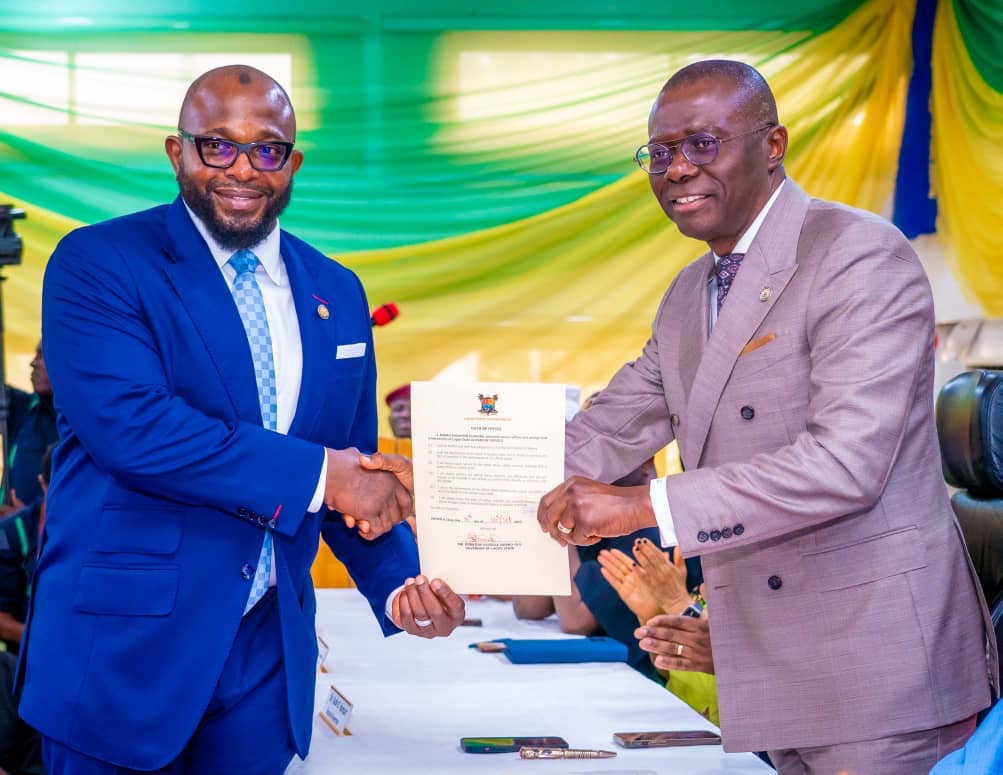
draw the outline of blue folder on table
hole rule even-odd
[[[607,662],[627,662],[628,651],[625,645],[609,637],[593,636],[591,637],[564,639],[522,639],[506,638],[496,639],[490,642],[504,645],[503,652],[512,663],[519,664]],[[476,647],[477,643],[470,646]]]

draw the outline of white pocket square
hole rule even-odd
[[[364,357],[366,350],[366,342],[358,342],[358,343],[338,345],[336,353],[336,359],[343,359]]]

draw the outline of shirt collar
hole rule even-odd
[[[284,286],[286,282],[286,276],[280,255],[280,230],[277,222],[275,227],[261,242],[250,248],[257,258],[272,282],[279,286]],[[196,215],[182,198],[184,205],[196,228],[202,236],[214,259],[221,270],[236,251],[224,248],[218,243],[209,231],[205,223]]]
[[[786,182],[786,177],[770,197],[757,216],[740,238],[731,252],[744,254],[747,253],[759,231],[769,212],[783,188]],[[721,257],[713,252],[715,264],[718,263]]]

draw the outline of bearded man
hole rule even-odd
[[[211,70],[192,83],[181,107],[178,128],[164,143],[181,191],[174,203],[80,229],[64,238],[48,263],[43,292],[43,333],[62,440],[54,456],[44,543],[35,578],[34,607],[27,626],[21,715],[41,732],[48,773],[277,773],[309,748],[316,671],[315,600],[309,573],[321,533],[348,567],[387,635],[402,629],[423,637],[446,635],[463,619],[463,603],[444,582],[419,576],[415,542],[404,520],[412,511],[412,495],[392,472],[365,469],[361,455],[376,449],[375,367],[368,304],[356,275],[277,226],[304,154],[294,147],[296,122],[289,96],[271,77],[250,67],[238,65]]]

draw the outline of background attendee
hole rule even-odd
[[[3,493],[0,516],[13,512],[27,504],[31,504],[41,499],[42,493],[37,480],[41,459],[47,447],[58,440],[52,386],[48,378],[41,340],[37,346],[35,356],[31,362],[31,380],[33,393],[26,392],[7,386],[8,404],[7,430],[9,478],[7,491]]]
[[[653,666],[666,682],[666,688],[714,723],[720,724],[709,629],[705,608],[697,618],[681,614],[692,606],[694,598],[687,591],[685,584],[685,566],[678,551],[673,561],[645,538],[635,542],[633,552],[636,562],[619,550],[603,551],[598,555],[603,574],[637,618],[639,625],[634,634],[638,639],[640,648],[649,653]]]
[[[154,770],[275,774],[308,750],[313,718],[316,658],[315,601],[309,571],[321,529],[350,569],[385,633],[405,630],[423,637],[446,635],[463,619],[464,603],[441,581],[419,576],[414,539],[401,521],[411,513],[412,495],[392,473],[363,469],[358,450],[373,452],[376,445],[375,362],[368,305],[356,275],[277,226],[304,154],[294,148],[297,124],[287,94],[269,75],[237,64],[207,72],[192,83],[181,107],[178,132],[164,142],[182,194],[172,204],[76,230],[62,241],[47,266],[43,297],[43,337],[59,415],[60,443],[54,455],[43,550],[36,570],[34,600],[22,648],[25,681],[20,713],[42,733],[46,765],[51,773],[123,773]]]
[[[569,547],[569,560],[572,578],[572,594],[568,596],[514,596],[513,607],[517,617],[524,619],[541,619],[556,613],[563,632],[584,635],[605,634],[625,644],[628,649],[628,663],[649,677],[655,678],[651,660],[640,647],[634,633],[638,620],[611,585],[600,567],[601,554],[612,549],[629,551],[636,540],[658,540],[657,529],[644,529],[628,536],[605,539],[592,546]],[[633,473],[618,481],[618,486],[631,486],[649,482],[656,477],[653,460],[649,460]],[[695,586],[700,584],[700,575],[694,575],[689,582]],[[683,570],[684,580],[686,572],[684,564]]]
[[[20,695],[14,688],[14,681],[18,657],[9,652],[0,652],[0,775],[44,775],[45,771],[42,756],[40,735],[20,718],[17,711]]]
[[[0,520],[0,639],[6,643],[8,650],[15,652],[19,649],[29,604],[41,533],[44,523],[46,504],[45,494],[49,485],[52,455],[55,445],[50,445],[43,455],[37,476],[43,495],[33,503]]]
[[[567,473],[574,476],[541,500],[539,522],[557,541],[584,544],[658,524],[664,546],[678,544],[688,555],[700,555],[705,575],[725,749],[766,750],[781,772],[917,773],[927,771],[941,755],[963,744],[999,681],[992,632],[943,484],[933,417],[933,310],[929,285],[913,249],[895,228],[869,213],[808,197],[783,171],[788,131],[780,125],[772,93],[759,72],[739,62],[705,61],[681,69],[661,89],[649,119],[649,142],[637,152],[658,203],[683,234],[706,242],[711,250],[681,271],[666,293],[641,356],[621,369],[589,410],[568,424],[566,436]],[[678,438],[685,471],[642,488],[615,488],[607,485],[674,438]]]
[[[0,773],[32,775],[44,773],[40,734],[19,718],[17,710],[21,692],[15,690],[14,681],[17,651],[23,634],[25,617],[29,604],[41,530],[44,526],[45,494],[49,485],[52,451],[56,445],[50,445],[43,455],[38,478],[43,494],[36,502],[0,520],[0,637],[8,649],[0,654]]]
[[[385,401],[389,408],[389,422],[392,433],[395,439],[411,439],[411,386],[409,382],[396,388],[386,395]]]

